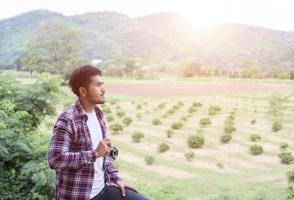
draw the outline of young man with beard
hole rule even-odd
[[[61,114],[60,114],[53,130],[53,135],[50,144],[48,155],[48,161],[50,168],[55,169],[56,173],[56,183],[55,200],[119,200],[123,199],[128,200],[147,200],[147,198],[140,194],[134,189],[123,182],[113,164],[109,154],[112,149],[112,142],[107,136],[107,132],[102,110],[96,105],[105,103],[105,92],[104,83],[101,77],[101,70],[90,65],[86,65],[73,70],[69,78],[69,84],[73,92],[79,99]]]

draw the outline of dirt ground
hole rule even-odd
[[[184,96],[210,95],[224,94],[229,93],[238,93],[273,92],[290,91],[294,91],[294,85],[273,84],[261,83],[220,83],[210,82],[204,83],[194,82],[172,82],[170,83],[140,83],[136,84],[132,83],[112,83],[106,84],[106,92],[110,93],[131,96],[156,97]]]

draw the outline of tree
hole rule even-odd
[[[46,160],[49,140],[45,135],[36,133],[37,128],[41,121],[46,116],[54,113],[54,108],[57,102],[57,97],[60,93],[59,88],[60,82],[59,78],[44,74],[39,77],[37,82],[31,85],[23,85],[15,80],[12,75],[0,73],[0,87],[1,93],[6,95],[0,95],[0,183],[1,199],[18,199],[22,200],[31,199],[53,199],[54,193],[54,173],[49,168]]]
[[[128,59],[125,64],[125,72],[127,76],[133,76],[134,74],[136,62],[134,59]]]
[[[185,76],[183,77],[192,77],[196,75],[200,75],[201,71],[201,64],[197,62],[191,62],[191,63],[187,65],[184,69],[183,75]]]
[[[32,71],[43,72],[50,72],[56,74],[61,74],[65,77],[67,77],[71,70],[75,67],[82,64],[87,62],[87,60],[81,56],[82,47],[83,47],[78,29],[64,22],[56,20],[50,20],[40,24],[38,28],[37,32],[31,39],[28,43],[27,48],[26,54],[21,58],[21,65],[23,69],[27,69]]]

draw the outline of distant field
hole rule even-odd
[[[107,122],[110,137],[120,152],[116,164],[123,178],[148,196],[153,200],[164,199],[159,197],[161,193],[165,196],[171,195],[175,198],[167,198],[165,199],[207,200],[220,199],[256,200],[260,199],[273,200],[283,200],[287,184],[285,172],[294,166],[281,164],[279,157],[281,143],[286,142],[289,146],[289,151],[294,152],[294,90],[293,85],[273,84],[223,83],[185,83],[181,82],[147,83],[106,83],[107,95],[107,102],[102,106],[107,119],[114,118]],[[282,129],[275,133],[271,128],[273,121],[268,115],[269,97],[274,93],[278,93],[278,97],[288,97],[283,112]],[[233,110],[234,111],[236,131],[232,133],[232,140],[226,144],[220,143],[220,137],[224,132],[224,122]],[[187,139],[192,134],[196,135],[201,134],[205,139],[205,143],[201,148],[193,149],[188,146]],[[261,144],[264,151],[261,155],[251,155],[249,149],[251,144]],[[133,143],[132,134],[136,131],[141,131],[145,136],[140,143]],[[114,122],[123,125],[123,130],[114,135],[110,127]],[[219,106],[222,110],[213,116],[209,116],[208,110],[211,105]],[[162,141],[171,146],[167,152],[159,153],[157,148]],[[211,124],[204,128],[199,125],[200,119],[208,116],[211,120]],[[188,110],[195,101],[202,104],[195,112],[189,114]],[[61,100],[65,107],[75,99],[71,94]],[[261,140],[253,143],[248,139],[252,133],[261,135]],[[189,151],[195,152],[195,159],[191,161],[186,161],[185,154]],[[153,165],[147,165],[144,160],[146,156],[154,156],[155,160]],[[174,130],[170,127],[173,122],[181,122],[183,126],[179,129]],[[124,125],[123,119],[127,116],[133,119],[129,126]],[[161,124],[153,126],[152,121],[156,118],[160,119]],[[167,114],[170,109],[178,104],[178,108],[171,114]],[[169,139],[165,131],[173,130],[173,134]],[[47,120],[52,123],[57,119],[53,117]],[[118,115],[119,111],[124,114],[120,118]],[[63,106],[57,110],[62,111]],[[251,120],[255,120],[254,125]]]
[[[277,84],[265,83],[240,83],[218,82],[202,82],[192,81],[186,82],[177,81],[173,82],[164,82],[136,83],[112,83],[106,84],[106,88],[109,93],[119,94],[123,95],[134,96],[157,97],[183,96],[216,95],[222,94],[239,93],[273,92],[290,91],[294,91],[294,85]]]

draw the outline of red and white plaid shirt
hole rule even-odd
[[[83,109],[79,100],[77,100],[75,104],[70,106],[67,110],[60,114],[53,130],[53,134],[50,145],[48,155],[48,161],[50,168],[55,169],[56,171],[56,185],[55,200],[89,200],[90,198],[94,175],[94,163],[96,159],[95,153],[95,149],[93,149],[89,130],[87,126],[87,115]],[[119,179],[118,172],[113,165],[112,160],[108,157],[104,157],[103,162],[103,166],[105,181],[105,185],[115,185],[115,182]],[[106,126],[102,111],[100,110],[98,106],[95,106],[95,111],[101,127],[103,138],[105,138],[107,134]]]

